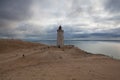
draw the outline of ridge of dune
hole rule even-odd
[[[38,43],[26,42],[21,40],[11,39],[0,39],[0,53],[3,53],[15,50],[22,49],[32,48],[38,46],[46,46],[43,44]]]

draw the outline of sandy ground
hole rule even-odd
[[[120,80],[120,60],[116,60],[103,55],[97,55],[88,53],[81,50],[75,47],[70,47],[66,46],[63,48],[58,48],[53,46],[49,46],[42,44],[26,42],[19,40],[0,40],[0,80]],[[23,56],[24,53],[24,58]]]

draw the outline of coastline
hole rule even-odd
[[[36,79],[41,80],[54,80],[52,79],[59,80],[81,80],[79,79],[86,80],[94,79],[101,80],[114,80],[112,79],[118,80],[120,79],[119,77],[120,71],[119,73],[120,61],[101,54],[94,54],[86,52],[74,46],[65,46],[61,48],[57,48],[56,46],[49,46],[44,44],[38,43],[26,42],[26,41],[10,39],[1,39],[0,42],[0,80],[10,80],[8,79],[17,80],[31,80]],[[23,55],[24,53],[24,57]]]

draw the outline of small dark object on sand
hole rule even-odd
[[[25,56],[23,53],[22,57],[24,58]]]
[[[77,80],[74,78],[72,78],[72,80]]]

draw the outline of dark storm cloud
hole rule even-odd
[[[8,21],[4,20],[1,20],[0,18],[0,27],[8,26]]]
[[[114,13],[120,12],[120,0],[107,0],[105,6],[105,8],[111,12],[116,12]]]
[[[103,30],[100,32],[87,33],[81,34],[74,34],[73,38],[88,38],[92,37],[97,38],[105,38],[103,39],[110,38],[115,38],[113,39],[118,38],[120,37],[120,32],[119,34],[120,30],[120,27],[116,28],[107,30]]]
[[[110,33],[88,33],[90,34],[86,33],[84,34],[73,34],[68,38],[73,39],[78,38],[78,39],[82,38],[87,39],[85,38],[89,39],[93,38],[94,39],[98,39],[96,38],[101,39],[104,38],[102,39],[114,38],[115,39],[120,37],[120,34]]]
[[[29,14],[30,10],[29,12],[29,7],[31,3],[30,4],[30,0],[0,0],[0,19],[13,20],[21,20],[28,19],[30,16],[30,12]]]
[[[30,6],[31,4],[31,0],[0,0],[0,37],[3,38],[5,37],[12,38],[18,35],[16,34],[17,30],[15,28],[17,25],[18,27],[19,22],[22,21],[29,19],[31,16]]]

